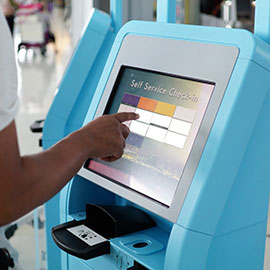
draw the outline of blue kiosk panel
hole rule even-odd
[[[103,186],[157,214],[173,222],[177,220],[181,206],[185,198],[205,143],[222,99],[240,50],[232,46],[217,45],[151,36],[142,36],[129,34],[124,36],[112,70],[97,111],[94,117],[107,113],[114,113],[118,111],[135,111],[141,115],[139,120],[128,123],[131,132],[123,158],[111,164],[103,164],[99,161],[91,161],[88,166],[90,170],[83,168],[79,174]],[[86,120],[91,119],[91,114],[95,111],[90,107]],[[223,64],[221,68],[217,60],[217,56]],[[104,175],[99,176],[91,170],[96,172]],[[148,48],[153,48],[150,54]],[[110,179],[114,181],[107,181],[106,177]],[[134,143],[139,144],[134,147]]]
[[[43,147],[45,150],[66,136],[71,132],[81,127],[88,109],[91,99],[93,96],[105,64],[116,34],[115,29],[111,27],[112,21],[111,17],[107,14],[94,8],[89,16],[89,20],[83,32],[83,34],[76,47],[60,84],[52,105],[47,115],[43,131]],[[53,242],[51,238],[51,228],[62,222],[65,217],[60,218],[60,199],[61,195],[60,193],[55,196],[45,205],[46,219],[47,264],[47,269],[61,269],[64,264],[61,263],[61,254],[59,249]],[[66,193],[70,185],[68,184],[62,191],[62,195]]]
[[[142,135],[144,125],[130,124],[131,133],[130,144],[128,139],[126,152],[119,164],[106,164],[93,160],[78,174],[112,193],[106,199],[121,205],[135,205],[149,213],[157,220],[158,227],[135,234],[110,240],[112,251],[110,255],[106,255],[83,263],[94,269],[102,269],[103,259],[114,269],[119,257],[128,265],[134,260],[148,269],[250,269],[263,265],[269,187],[266,176],[269,172],[265,163],[260,168],[256,166],[255,157],[263,156],[263,152],[268,151],[266,138],[262,138],[269,128],[266,118],[269,83],[269,71],[268,61],[261,52],[269,49],[267,45],[248,32],[221,29],[139,22],[131,22],[125,26],[118,35],[86,117],[86,122],[100,115],[133,108],[141,114],[140,124],[147,120],[147,112],[153,110],[160,116],[152,115],[152,121],[157,118],[161,122],[148,124],[146,133]],[[180,180],[175,188],[164,191],[169,185],[165,178],[158,179],[156,173],[151,182],[145,170],[136,178],[125,180],[125,158],[130,159],[129,152],[133,148],[145,148],[147,153],[154,156],[160,170],[163,159],[175,162],[172,149],[170,157],[152,141],[161,140],[162,134],[158,129],[151,133],[151,125],[160,127],[166,122],[163,116],[172,117],[171,122],[176,118],[172,107],[192,110],[190,104],[197,98],[198,109],[193,110],[194,119],[191,125],[182,125],[179,132],[186,137],[186,141],[177,140],[167,141],[182,150],[176,151],[179,161],[176,173]],[[69,199],[80,190],[80,181],[87,187],[87,181],[74,179],[70,190]],[[180,87],[186,96],[174,103],[167,96]],[[91,201],[91,193],[96,193],[89,188],[86,197],[79,200],[80,211],[87,202]],[[150,243],[147,248],[137,250],[132,244],[142,241]],[[222,34],[222,40],[206,40],[201,37],[217,36],[217,33]],[[147,148],[151,142],[155,151]],[[205,94],[191,92],[199,89]],[[74,204],[67,204],[76,212]],[[193,40],[193,35],[202,38],[198,40]],[[152,103],[156,103],[156,108],[150,108]],[[192,117],[190,110],[186,117]],[[190,149],[185,149],[188,145],[190,139]],[[70,210],[66,214],[72,218]],[[146,99],[149,105],[142,104]],[[141,137],[147,142],[144,146]],[[157,150],[161,158],[157,159]],[[133,49],[129,55],[130,45]],[[260,185],[257,181],[261,175]],[[197,89],[192,83],[199,85]],[[246,232],[250,236],[245,238]]]
[[[270,57],[270,46],[255,35],[243,30],[134,21],[125,25],[117,35],[96,89],[89,101],[88,111],[85,115],[84,124],[105,113],[113,113],[119,111],[137,111],[141,116],[140,120],[127,123],[131,131],[123,157],[119,161],[110,164],[90,159],[61,194],[60,202],[61,222],[85,219],[85,204],[130,205],[148,213],[156,222],[156,226],[146,230],[110,239],[110,253],[90,260],[84,260],[62,253],[62,269],[137,269],[207,269],[263,269],[269,193],[269,169],[270,143],[266,136],[270,131],[269,115]],[[137,248],[135,243],[148,243],[143,247]]]

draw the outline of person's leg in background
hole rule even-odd
[[[13,37],[14,25],[14,20],[15,16],[13,15],[9,15],[5,17],[7,18],[6,19],[8,23],[8,25],[10,29],[12,35]]]

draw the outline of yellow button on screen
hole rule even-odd
[[[162,102],[158,102],[156,107],[155,112],[161,114],[166,115],[172,117],[175,111],[176,107],[176,105],[174,105]]]

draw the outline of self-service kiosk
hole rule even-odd
[[[108,41],[99,43],[108,49],[100,49],[95,59],[105,59],[97,64],[101,74],[92,67],[80,65],[80,61],[87,63],[82,57],[87,57],[89,48],[83,46],[87,33],[87,28],[68,68],[57,96],[45,124],[45,142],[53,127],[62,130],[61,136],[102,115],[125,111],[137,112],[141,117],[137,120],[126,123],[130,129],[123,157],[117,161],[109,163],[96,159],[88,159],[79,172],[49,207],[47,215],[53,223],[52,236],[55,242],[61,249],[61,269],[167,269],[263,269],[269,194],[269,182],[270,143],[268,137],[270,130],[270,98],[269,94],[270,80],[270,10],[268,1],[258,0],[255,27],[255,34],[242,30],[184,25],[168,23],[173,17],[174,1],[160,1],[158,3],[158,22],[132,21],[123,26],[116,36],[111,27],[103,28],[112,45],[110,53]],[[70,97],[64,86],[76,88],[79,83],[77,92]],[[49,257],[49,264],[57,261],[60,257],[56,254]],[[56,217],[48,215],[54,209],[59,212]],[[111,1],[113,5],[121,7],[121,1]],[[61,107],[63,115],[57,114],[57,105]],[[102,64],[104,69],[101,75]]]

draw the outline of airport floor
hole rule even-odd
[[[19,94],[21,101],[21,105],[19,113],[16,119],[17,128],[21,154],[25,155],[35,153],[42,150],[38,145],[38,141],[41,135],[31,133],[29,127],[34,121],[45,117],[53,98],[55,91],[63,73],[71,52],[71,45],[70,38],[64,19],[63,9],[56,9],[53,14],[52,19],[52,29],[56,37],[56,48],[49,44],[46,57],[42,57],[39,51],[31,50],[27,52],[23,49],[18,55],[18,63],[21,86],[19,90]],[[42,226],[44,219],[43,207],[39,207],[40,228],[38,232],[38,254],[39,260],[35,261],[36,256],[35,235],[32,223],[32,214],[24,219],[15,234],[11,239],[12,245],[19,251],[20,263],[25,270],[46,270],[46,254],[44,232]],[[266,243],[265,270],[270,270],[270,223],[268,229],[268,235]],[[16,34],[15,36],[15,46],[16,44]]]

